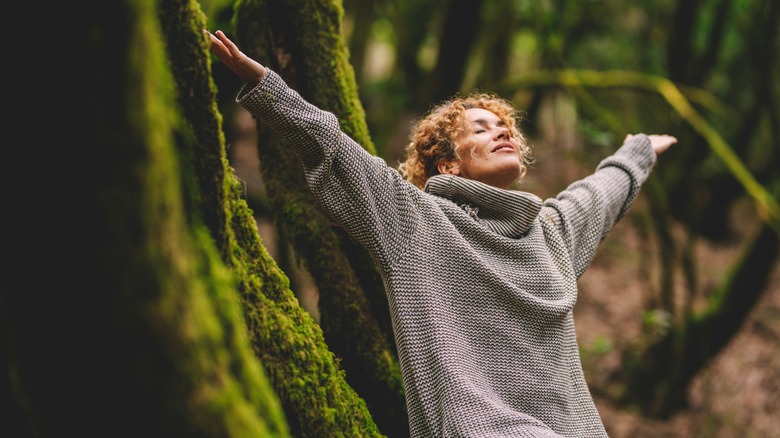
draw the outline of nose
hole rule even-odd
[[[506,127],[500,126],[498,127],[497,128],[497,132],[494,138],[496,140],[501,140],[499,139],[508,140],[509,138],[509,129]]]

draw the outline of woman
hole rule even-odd
[[[385,282],[401,364],[412,437],[607,436],[584,379],[577,346],[572,314],[577,294],[577,280],[593,258],[597,245],[628,209],[661,152],[677,141],[673,136],[629,135],[619,151],[601,162],[594,174],[573,184],[555,198],[543,202],[533,194],[507,189],[523,175],[529,151],[515,124],[514,109],[506,102],[491,95],[477,95],[444,103],[418,123],[400,171],[388,167],[382,159],[370,155],[340,131],[336,117],[305,102],[274,73],[243,54],[220,30],[210,35],[212,52],[247,83],[236,98],[252,115],[286,138],[301,160],[310,187],[325,211],[369,251]]]

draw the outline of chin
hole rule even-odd
[[[506,181],[511,181],[510,184],[511,184],[519,180],[523,174],[523,167],[518,163],[511,166],[508,166],[500,171],[502,179]]]

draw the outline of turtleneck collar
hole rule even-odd
[[[431,194],[447,198],[459,205],[480,223],[490,230],[506,237],[518,237],[526,233],[531,226],[541,210],[542,202],[538,196],[527,192],[499,189],[481,182],[447,174],[441,174],[429,178],[425,185],[424,190]]]

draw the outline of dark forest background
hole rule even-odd
[[[633,209],[605,241],[593,265],[581,279],[575,318],[586,376],[610,436],[780,436],[775,419],[780,401],[780,273],[777,266],[780,237],[780,2],[754,0],[624,1],[374,0],[258,0],[224,1],[147,0],[117,3],[15,4],[7,9],[11,28],[3,44],[9,78],[4,106],[3,209],[0,284],[0,432],[3,436],[408,436],[400,375],[381,281],[365,253],[320,211],[302,180],[297,160],[274,133],[257,124],[233,101],[242,83],[209,54],[202,29],[223,29],[247,53],[278,72],[311,102],[337,114],[346,133],[394,167],[402,157],[411,123],[441,99],[476,89],[496,92],[524,111],[522,126],[537,159],[519,188],[547,198],[589,172],[630,133],[669,133],[680,142],[662,156]]]

